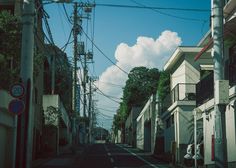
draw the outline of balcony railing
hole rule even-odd
[[[177,101],[189,101],[196,100],[196,85],[191,83],[180,83],[176,85],[171,91],[171,97],[172,103],[176,102]]]
[[[198,82],[196,86],[196,102],[197,106],[201,105],[202,104],[208,100],[212,99],[214,95],[214,86],[213,73],[210,73],[210,74]]]
[[[165,112],[174,102],[179,101],[192,101],[196,100],[196,84],[188,83],[179,83],[171,90],[170,94],[166,95],[166,97],[162,100],[161,105],[161,114]]]

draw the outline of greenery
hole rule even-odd
[[[21,45],[21,26],[18,17],[14,16],[8,12],[6,11],[1,11],[0,14],[0,38],[1,36],[0,45],[0,79],[1,83],[0,84],[0,88],[2,88],[8,90],[10,85],[19,80],[20,64],[20,55],[21,49],[20,51]]]
[[[1,83],[0,84],[0,88],[2,88],[6,90],[8,90],[10,86],[14,83],[19,81],[20,77],[20,70],[21,48],[21,43],[22,27],[20,23],[19,17],[12,15],[10,12],[2,10],[4,11],[0,11],[0,38],[1,36],[0,45],[0,79]],[[37,53],[35,54],[34,55],[34,73],[33,71],[34,81],[37,76],[38,76],[39,72],[42,68],[43,61],[43,57],[41,53]]]
[[[161,71],[160,73],[160,77],[158,85],[158,95],[160,100],[163,101],[166,96],[170,93],[170,73],[166,71]]]
[[[44,113],[44,120],[46,125],[55,125],[56,127],[58,120],[59,122],[59,117],[61,116],[61,112],[56,108],[52,106],[49,106]]]
[[[148,99],[151,95],[156,93],[160,74],[159,70],[155,68],[149,69],[145,67],[134,67],[130,72],[128,76],[128,81],[127,79],[126,84],[123,91],[123,102],[121,103],[116,115],[114,116],[113,125],[113,129],[116,134],[119,128],[123,126],[130,112],[132,107],[135,106],[143,107]]]
[[[124,105],[123,109],[126,110],[130,111],[133,106],[144,106],[146,102],[151,95],[151,94],[156,93],[157,89],[157,86],[160,74],[158,69],[155,68],[149,69],[145,67],[134,67],[130,72],[128,76],[128,81],[127,79],[126,84],[123,91],[123,101]]]

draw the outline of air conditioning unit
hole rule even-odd
[[[196,100],[196,94],[194,93],[186,93],[186,99],[189,100]]]

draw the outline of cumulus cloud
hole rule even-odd
[[[123,92],[121,87],[114,88],[114,86],[111,86],[111,83],[124,86],[127,79],[127,75],[118,68],[116,67],[118,66],[122,68],[124,71],[129,72],[133,68],[139,66],[144,66],[150,68],[157,68],[160,70],[162,69],[165,63],[177,47],[182,43],[181,39],[176,32],[171,31],[167,30],[162,32],[160,36],[156,40],[150,37],[146,37],[142,36],[138,37],[136,43],[132,46],[127,45],[126,43],[122,43],[117,46],[115,53],[115,57],[117,61],[116,64],[109,67],[102,73],[97,84],[100,90],[106,94],[115,97],[121,97]],[[99,106],[105,103],[108,106],[118,106],[118,104],[99,95],[99,99],[98,106]],[[105,110],[103,113],[106,114]]]

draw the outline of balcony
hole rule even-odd
[[[205,102],[213,98],[214,96],[214,75],[215,74],[211,73],[205,77],[196,84],[196,102],[197,106],[199,106]]]
[[[169,94],[165,97],[161,103],[161,114],[162,114],[173,104],[178,101],[195,101],[196,99],[196,84],[188,83],[179,83],[171,90],[170,94]]]
[[[192,101],[196,100],[196,85],[191,83],[180,83],[176,85],[171,91],[171,97],[172,103],[173,103],[177,101]]]

